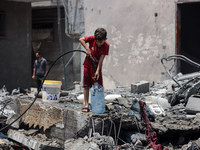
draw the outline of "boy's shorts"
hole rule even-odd
[[[83,87],[92,87],[93,84],[94,86],[95,77],[94,79],[95,74],[94,70],[86,67],[84,67],[84,76],[83,83]],[[101,86],[103,86],[102,77],[102,73],[100,69],[99,78],[97,81]]]

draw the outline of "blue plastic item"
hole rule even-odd
[[[105,112],[105,106],[104,93],[104,89],[100,84],[99,86],[98,82],[95,82],[93,86],[90,89],[91,99],[92,113],[100,114]]]

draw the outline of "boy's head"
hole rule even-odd
[[[94,34],[97,46],[100,47],[102,46],[107,39],[107,31],[103,28],[100,28],[96,29],[96,30]]]

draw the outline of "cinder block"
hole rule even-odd
[[[149,82],[147,81],[139,81],[141,82],[132,83],[131,86],[131,93],[139,94],[140,93],[145,93],[149,92]]]
[[[200,95],[194,95],[190,97],[189,97],[186,107],[186,109],[185,109],[187,113],[194,114],[199,113],[200,111]]]

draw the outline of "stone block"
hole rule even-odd
[[[199,96],[195,95],[197,96],[192,95],[194,96],[189,97],[186,107],[186,109],[185,109],[187,113],[195,114],[200,112],[200,96],[198,95]]]
[[[131,86],[131,93],[139,94],[140,93],[145,93],[149,92],[149,82],[147,81],[139,81],[141,82],[132,83]]]

